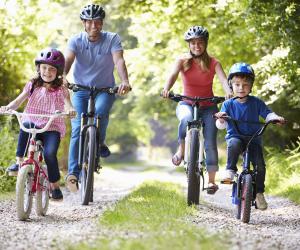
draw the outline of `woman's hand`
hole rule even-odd
[[[168,98],[169,97],[169,93],[170,91],[166,89],[163,89],[161,93],[161,96],[164,98]]]

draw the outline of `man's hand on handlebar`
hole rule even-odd
[[[127,82],[122,82],[118,87],[118,94],[122,96],[126,94],[132,89],[129,83]]]

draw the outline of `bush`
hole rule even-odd
[[[4,122],[3,126],[1,126],[0,135],[0,143],[1,147],[0,160],[0,191],[1,193],[11,191],[13,191],[15,187],[16,178],[12,178],[6,175],[5,169],[14,162],[15,158],[15,154],[17,138],[17,133],[15,129],[12,129],[12,125],[9,119],[5,121],[0,123]]]

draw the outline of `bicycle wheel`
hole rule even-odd
[[[17,216],[19,220],[24,220],[28,219],[31,212],[32,206],[33,197],[32,188],[34,178],[33,169],[33,165],[23,165],[19,170],[17,178],[16,187],[16,198]]]
[[[190,147],[188,151],[189,153],[187,165],[188,171],[187,170],[188,178],[188,186],[187,201],[188,205],[197,204],[195,205],[199,204],[200,188],[200,175],[198,169],[198,165],[199,143],[199,130],[195,129],[190,129],[192,130],[188,131],[188,135],[186,136],[190,136],[189,140],[190,144],[186,146]]]
[[[95,162],[96,156],[96,132],[95,127],[92,126],[88,128],[85,138],[83,153],[83,158],[81,176],[81,201],[82,205],[88,205],[88,204],[91,199],[93,184],[93,177],[95,166],[96,160]]]
[[[241,218],[242,222],[247,223],[249,222],[250,218],[251,209],[252,195],[252,177],[250,174],[246,174],[243,178],[242,189],[241,210]]]
[[[36,209],[37,215],[41,216],[45,216],[47,212],[49,203],[49,196],[50,184],[48,178],[47,166],[43,164],[42,168],[45,174],[45,177],[42,172],[39,175],[39,180],[37,189],[36,194]]]

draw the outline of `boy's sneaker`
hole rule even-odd
[[[268,203],[266,201],[263,193],[257,193],[256,196],[256,205],[258,209],[262,210],[266,210],[268,206]]]
[[[67,176],[66,180],[67,188],[68,188],[70,192],[77,192],[78,190],[78,180],[76,176],[72,174],[71,174]]]
[[[107,145],[106,144],[102,144],[100,147],[100,156],[104,158],[108,157],[108,155],[109,157],[111,153]]]
[[[234,179],[234,177],[236,173],[234,170],[228,169],[227,169],[223,175],[222,179],[221,180],[222,183],[231,183]]]
[[[12,165],[6,169],[7,172],[9,176],[17,176],[18,174],[19,166],[20,165],[16,163]]]
[[[61,188],[58,188],[51,190],[51,195],[52,199],[56,200],[60,200],[63,199],[63,195],[60,189]]]

